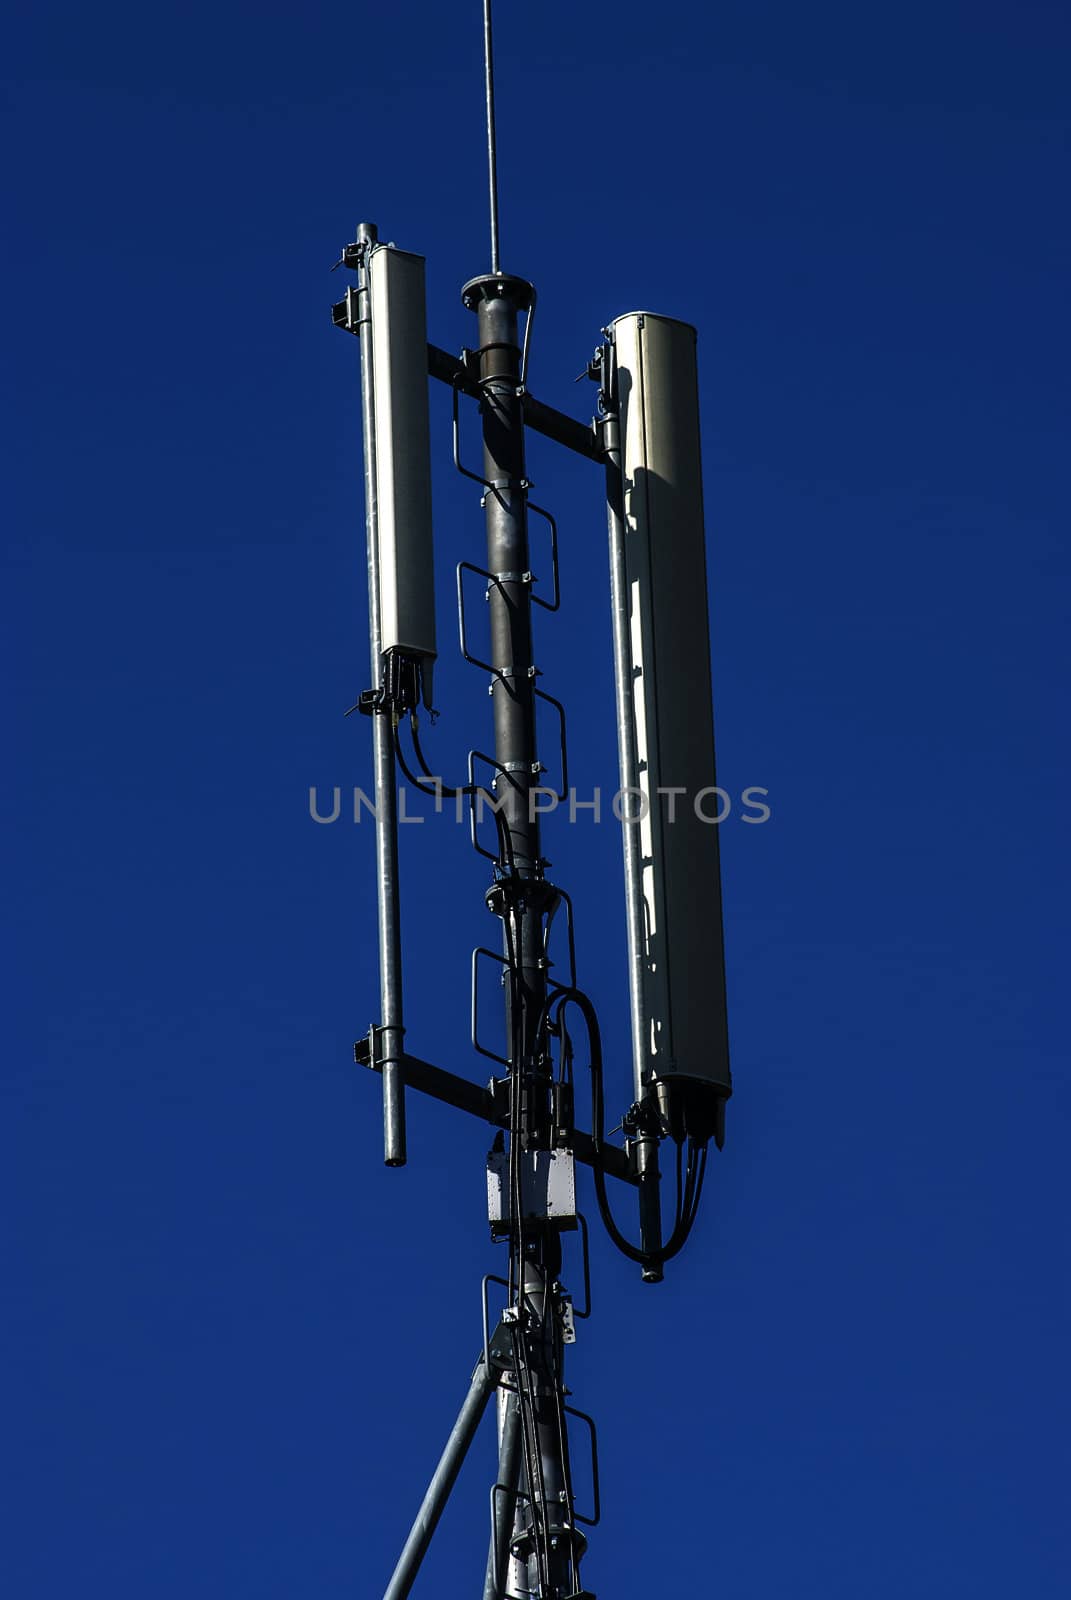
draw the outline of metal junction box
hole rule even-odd
[[[576,1228],[575,1171],[572,1151],[559,1150],[520,1151],[520,1167],[522,1210],[524,1221],[548,1223],[566,1229]],[[509,1152],[492,1150],[487,1159],[488,1217],[494,1234],[508,1233],[511,1218]]]

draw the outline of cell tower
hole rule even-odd
[[[423,258],[380,242],[374,224],[362,223],[338,263],[357,275],[332,317],[360,340],[372,684],[356,707],[370,719],[374,757],[381,1018],[356,1047],[356,1059],[382,1075],[385,1162],[398,1167],[406,1162],[405,1089],[419,1090],[485,1121],[496,1130],[486,1166],[491,1237],[508,1241],[508,1275],[484,1279],[484,1338],[468,1392],[383,1598],[408,1596],[458,1472],[492,1395],[496,1399],[499,1457],[483,1600],[593,1600],[580,1575],[586,1534],[599,1517],[595,1423],[565,1402],[564,1353],[582,1316],[561,1282],[561,1233],[579,1228],[588,1282],[588,1229],[575,1203],[575,1162],[591,1168],[599,1214],[614,1243],[655,1283],[687,1240],[699,1205],[710,1141],[721,1147],[730,1092],[717,828],[704,821],[692,802],[715,784],[695,330],[676,319],[637,311],[611,321],[586,371],[598,385],[595,419],[588,426],[536,400],[527,385],[535,289],[500,266],[490,0],[483,0],[492,268],[464,285],[461,299],[476,318],[476,344],[456,357],[427,342]],[[550,708],[561,731],[559,799],[569,790],[564,711],[536,682],[532,608],[558,609],[558,533],[552,515],[529,499],[524,430],[532,429],[599,466],[605,479],[621,789],[634,1084],[619,1146],[605,1133],[603,1061],[597,1017],[576,973],[572,901],[546,877],[539,803],[545,771],[537,744],[537,703]],[[411,1055],[405,1041],[398,876],[397,773],[416,789],[469,807],[472,845],[491,862],[485,904],[501,925],[501,947],[473,953],[473,987],[490,962],[503,976],[508,1055],[494,1055],[472,1032],[474,1049],[499,1063],[489,1082],[478,1083]],[[454,466],[480,487],[486,527],[486,565],[463,560],[458,567],[457,603],[462,654],[490,677],[493,753],[471,750],[464,781],[448,787],[426,762],[417,728],[419,707],[430,708],[435,654],[428,376],[453,390]],[[491,659],[474,656],[465,624],[465,578],[486,584]],[[473,401],[482,419],[483,469],[476,473],[459,460],[459,411]],[[551,549],[549,593],[537,592],[529,557],[529,515],[548,523]],[[593,1505],[580,1511],[574,1493],[570,1454],[582,1427],[592,1455]],[[610,1211],[610,1180],[638,1196],[638,1240],[626,1239]],[[579,1064],[590,1070],[590,1128],[577,1127],[573,1075]],[[668,1140],[676,1186],[667,1227],[661,1213],[661,1157]],[[550,961],[552,927],[564,930],[565,966]],[[496,848],[489,850],[477,825],[484,810],[494,817]],[[497,1324],[488,1312],[488,1285],[505,1292]]]

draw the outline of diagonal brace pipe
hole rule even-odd
[[[384,1600],[407,1600],[448,1498],[490,1398],[496,1387],[499,1374],[493,1365],[489,1369],[482,1354],[473,1373],[469,1390],[434,1473],[407,1540],[384,1595]]]

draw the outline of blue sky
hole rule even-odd
[[[600,1597],[686,1592],[737,1600],[1053,1596],[1068,1582],[1060,1527],[1066,1478],[1066,825],[1067,413],[1067,14],[1055,4],[624,4],[608,7],[498,4],[503,264],[538,284],[532,388],[582,417],[591,393],[574,382],[608,318],[642,305],[699,326],[719,766],[726,788],[768,787],[770,823],[723,826],[726,930],[736,1093],[693,1243],[656,1290],[596,1237],[593,1314],[570,1358],[575,1401],[599,1420],[605,1510],[584,1573]],[[367,682],[357,347],[330,327],[331,264],[361,218],[428,259],[430,337],[455,350],[475,336],[458,287],[486,267],[479,6],[43,4],[7,21],[7,278],[11,740],[8,826],[15,1029],[6,1074],[7,1587],[19,1597],[377,1597],[464,1389],[479,1339],[479,1278],[502,1263],[483,1222],[484,1129],[411,1102],[409,1169],[382,1169],[377,1084],[351,1066],[352,1042],[376,1016],[371,829],[309,820],[308,786],[369,784],[367,727],[341,714]],[[546,687],[568,700],[576,785],[615,783],[605,536],[598,471],[535,440],[529,471],[561,525],[563,612],[537,622]],[[480,1077],[468,1040],[468,950],[495,933],[462,831],[431,818],[404,835],[409,1041],[414,1051]],[[576,904],[580,973],[603,1018],[611,1110],[629,1098],[622,894],[615,830],[550,822],[545,846]],[[448,410],[433,396],[443,718],[427,742],[449,770],[488,735],[485,687],[452,651],[452,565],[482,552],[480,506],[450,466]],[[477,1592],[493,1463],[490,1433],[470,1462],[429,1558],[421,1595]]]

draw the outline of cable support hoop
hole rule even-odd
[[[563,1402],[561,1408],[564,1414],[575,1417],[586,1424],[590,1432],[591,1450],[593,1508],[591,1516],[583,1515],[575,1509],[575,1498],[570,1490],[572,1515],[576,1522],[592,1527],[597,1526],[601,1519],[601,1500],[598,1455],[597,1430],[595,1420],[589,1414]],[[566,1460],[570,1459],[566,1453]]]
[[[467,560],[457,563],[456,584],[458,595],[459,642],[462,655],[467,662],[489,672],[512,676],[512,668],[499,669],[473,655],[468,646],[462,572],[469,572],[486,580],[485,600],[489,597],[492,587],[501,589],[504,584],[513,582],[531,586],[538,580],[531,570],[520,571],[514,570],[494,573]],[[556,611],[560,604],[556,539],[556,532],[552,551],[552,577],[554,597],[552,601],[543,600],[533,592],[531,596],[533,602],[550,611]]]
[[[475,791],[470,797],[469,813],[470,819],[470,841],[476,853],[496,863],[499,858],[480,844],[476,835],[477,820],[476,791],[487,795],[497,822],[501,814],[495,801],[495,797],[475,784],[475,762],[481,761],[504,776],[519,792],[521,787],[496,759],[472,748],[468,753],[469,786]],[[527,857],[520,857],[511,851],[511,863],[514,868],[521,864],[530,868],[533,864]]]
[[[525,476],[519,479],[506,478],[492,480],[466,467],[460,459],[460,396],[465,375],[461,370],[454,374],[451,385],[452,391],[452,428],[453,462],[456,469],[460,474],[480,484],[484,489],[497,493],[503,491],[514,491],[525,496],[534,485],[533,481]],[[477,387],[488,393],[488,384],[497,380],[477,380]]]
[[[430,789],[415,776],[408,766],[402,750],[397,715],[394,719],[393,746],[398,764],[404,776],[421,793],[429,796],[439,803],[445,798],[467,796],[469,800],[471,823],[470,831],[474,848],[494,863],[497,870],[505,876],[500,881],[506,881],[516,872],[518,859],[513,846],[512,833],[496,799],[489,790],[475,783],[473,753],[469,753],[469,783],[463,787],[446,786],[439,777],[431,772],[421,750],[416,730],[414,712],[409,717],[414,748],[426,782],[434,786]],[[475,838],[476,801],[484,798],[492,809],[498,834],[500,851],[497,855],[480,847]]]
[[[481,957],[494,961],[503,968],[508,968],[508,962],[506,957],[485,947],[477,947],[473,949],[471,965],[470,1022],[470,1042],[476,1052],[508,1068],[511,1064],[510,1059],[490,1049],[480,1041],[478,1025],[479,1009],[479,965]]]
[[[456,470],[462,475],[480,484],[484,489],[498,494],[503,491],[515,492],[524,496],[533,486],[532,480],[525,478],[516,479],[508,478],[492,480],[466,467],[460,459],[460,375],[456,374],[452,386],[452,428],[453,460]]]
[[[577,988],[576,969],[576,956],[573,903],[571,898],[565,890],[555,886],[555,899],[548,909],[544,935],[544,955],[549,959],[550,940],[555,917],[560,906],[565,905],[566,919],[567,945],[569,960],[570,982],[566,987],[551,979],[550,983],[559,989],[567,987],[573,989]]]
[[[452,428],[453,460],[456,470],[462,475],[476,482],[486,489],[492,488],[491,482],[482,475],[471,470],[464,466],[460,458],[460,441],[459,376],[455,375],[452,387]]]
[[[469,571],[493,583],[500,582],[494,574],[467,561],[458,562],[456,571],[459,641],[460,652],[466,662],[490,674],[492,678],[502,683],[507,694],[516,694],[515,684],[531,680],[534,695],[552,705],[558,714],[559,724],[559,740],[562,780],[560,790],[553,791],[559,803],[568,800],[568,776],[567,723],[564,705],[555,697],[538,687],[533,680],[540,670],[533,665],[520,677],[512,667],[499,668],[473,654],[468,644],[463,572]],[[482,756],[479,757],[503,771],[502,764]],[[493,694],[494,684],[489,685],[489,692]],[[556,593],[555,606],[559,597]]]
[[[531,598],[534,603],[551,612],[555,612],[559,609],[561,599],[558,552],[558,533],[556,520],[549,511],[529,500],[528,510],[535,513],[549,523],[551,531],[551,561],[553,601],[547,601],[538,596],[533,589]]]

